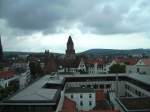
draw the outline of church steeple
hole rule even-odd
[[[74,44],[70,35],[67,42],[67,50],[70,50],[71,53],[74,49]]]
[[[67,44],[73,44],[73,42],[71,36],[69,36]]]
[[[72,40],[71,36],[69,36],[67,43],[66,56],[64,56],[68,59],[75,59],[75,55],[74,44]]]
[[[0,37],[0,61],[2,61],[3,55],[3,50],[1,40],[1,34]]]

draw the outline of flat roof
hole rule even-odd
[[[29,103],[40,102],[38,103],[42,102],[41,103],[45,102],[49,103],[47,102],[54,102],[52,103],[56,102],[57,98],[58,96],[59,98],[59,95],[61,91],[62,90],[56,89],[58,88],[54,89],[48,88],[43,88],[43,87],[46,83],[59,84],[63,81],[62,77],[61,79],[56,79],[56,81],[54,77],[51,81],[50,75],[45,75],[47,76],[44,76],[26,88],[17,93],[5,101],[3,102],[9,103],[14,102],[18,103],[25,102],[23,103],[27,103],[31,102]]]
[[[135,98],[131,97],[133,98],[121,98],[117,99],[119,103],[123,108],[124,110],[129,111],[134,111],[145,112],[149,112],[150,110],[150,97],[139,98]]]
[[[93,88],[89,88],[85,87],[86,88],[76,87],[71,87],[65,90],[67,91],[64,92],[69,93],[95,93],[95,92]]]
[[[65,78],[70,77],[107,77],[114,76],[115,78],[116,75],[119,76],[127,76],[129,74],[123,73],[113,74],[115,73],[109,74],[82,74],[78,73],[80,74],[76,73],[78,74],[68,74],[70,75],[66,74],[68,75],[57,74],[60,76],[67,77]]]
[[[142,74],[134,73],[129,74],[125,73],[119,74],[121,73],[116,74],[112,73],[114,74],[78,74],[64,75],[63,76],[67,78],[76,77],[108,77],[113,76],[111,77],[122,76],[127,76],[127,77],[135,79],[142,82],[150,85],[150,75],[146,75]]]
[[[143,74],[131,73],[133,74],[128,74],[128,77],[132,78],[147,84],[150,85],[150,73],[149,75]]]

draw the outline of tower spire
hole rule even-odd
[[[69,36],[67,44],[73,44],[73,42],[71,36]]]
[[[64,56],[68,59],[72,59],[70,60],[75,59],[75,53],[74,44],[72,39],[70,35],[67,42],[67,44],[66,55]]]

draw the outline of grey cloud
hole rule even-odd
[[[1,18],[7,21],[8,25],[13,29],[19,29],[16,31],[26,33],[31,33],[36,31],[40,31],[46,34],[49,33],[56,33],[58,28],[62,28],[67,29],[71,28],[72,25],[77,23],[81,23],[81,25],[80,30],[84,32],[89,31],[92,33],[108,34],[127,33],[142,32],[146,32],[150,27],[149,21],[150,17],[148,13],[150,10],[150,3],[146,2],[146,0],[133,0],[127,1],[113,0],[89,0],[91,1],[85,0],[15,0],[15,2],[12,0],[1,0],[0,2],[1,6],[0,11],[0,18]]]
[[[63,17],[64,12],[62,11],[66,10],[67,0],[54,0],[56,1],[50,0],[39,1],[35,0],[16,0],[15,2],[11,0],[2,0],[2,4],[3,4],[2,8],[2,12],[1,17],[2,17],[7,20],[10,26],[12,27],[19,28],[25,30],[43,30],[49,28],[49,27],[54,28],[56,28],[55,27]]]

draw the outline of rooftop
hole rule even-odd
[[[134,111],[145,112],[149,112],[150,110],[150,98],[145,98],[147,97],[143,98],[122,98],[118,99],[118,101],[120,104],[124,109],[124,110],[129,111]]]
[[[14,72],[10,71],[0,71],[0,79],[3,78],[9,78],[14,76],[16,74]]]
[[[143,59],[144,64],[149,66],[150,64],[150,58],[146,59]]]
[[[147,84],[150,85],[150,75],[141,74],[143,75],[135,73],[133,73],[131,74],[129,74],[128,77],[129,77],[142,82]]]
[[[57,81],[56,79],[56,82],[53,78],[53,82],[52,80],[51,82],[49,78],[51,77],[48,75],[46,75],[29,86],[16,94],[8,99],[8,100],[4,102],[6,103],[10,103],[14,102],[18,103],[22,102],[20,103],[40,103],[38,102],[45,103],[43,102],[52,103],[56,103],[56,101],[58,98],[61,91],[62,90],[56,89],[58,88],[54,89],[44,88],[43,87],[46,83],[50,83],[50,82],[54,84],[60,84],[62,80]]]
[[[95,93],[95,92],[93,88],[89,88],[85,87],[86,88],[76,87],[71,87],[65,90],[67,91],[64,92],[69,93]]]
[[[96,92],[96,101],[101,101],[105,99],[104,91],[99,89],[97,89]]]
[[[76,107],[76,103],[66,97],[64,99],[62,110],[62,112],[76,112],[77,111]]]

